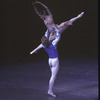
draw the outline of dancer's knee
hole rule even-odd
[[[52,75],[51,78],[53,80],[57,79],[56,78],[56,74],[54,75]]]

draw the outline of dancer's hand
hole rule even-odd
[[[34,51],[30,52],[30,54],[37,53],[37,51],[36,50],[32,50]]]
[[[37,3],[41,4],[42,3],[36,0],[35,3]]]
[[[38,4],[39,4],[46,8],[48,7],[41,2],[37,1],[34,2]]]
[[[33,52],[30,52],[30,54],[33,54]]]
[[[32,2],[32,6],[33,5],[37,2]]]
[[[56,34],[52,35],[52,32],[49,37],[49,41],[53,41],[56,37]]]
[[[32,2],[33,5],[39,2],[37,0]]]

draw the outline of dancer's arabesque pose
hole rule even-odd
[[[41,39],[41,44],[31,52],[29,53],[31,54],[36,53],[39,49],[44,48],[44,49],[47,53],[49,55],[49,59],[48,61],[51,71],[51,77],[49,83],[49,85],[48,94],[54,97],[56,97],[56,96],[53,92],[53,88],[54,84],[59,68],[59,61],[57,49],[57,45],[61,37],[61,33],[66,29],[67,29],[68,26],[72,25],[72,23],[83,16],[84,12],[83,12],[76,17],[73,18],[68,21],[66,21],[62,23],[59,25],[54,23],[52,14],[48,8],[48,7],[43,4],[43,3],[37,1],[33,4],[34,6],[34,8],[36,12],[40,17],[41,18],[43,19],[45,26],[46,24],[47,30],[45,33],[45,37]],[[49,15],[44,14],[46,13],[41,14],[38,12],[35,6],[35,4],[41,4],[47,11]]]

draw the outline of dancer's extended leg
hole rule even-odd
[[[69,20],[70,24],[71,24],[75,21],[83,16],[84,12],[82,12],[82,13],[78,15],[78,16],[71,19],[70,18],[70,22]]]

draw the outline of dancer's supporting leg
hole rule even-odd
[[[49,83],[49,85],[48,94],[54,97],[56,97],[56,96],[53,92],[53,88],[56,77],[59,69],[59,59],[58,58],[50,59],[49,57],[49,64],[51,71],[51,77]]]

